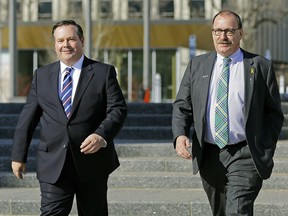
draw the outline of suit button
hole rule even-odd
[[[67,149],[67,145],[64,144],[63,147],[63,149]]]

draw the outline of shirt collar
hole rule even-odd
[[[84,60],[84,55],[82,55],[80,59],[73,65],[71,66],[75,69],[73,70],[80,70],[81,72],[83,62]],[[68,66],[62,62],[60,60],[60,70],[62,74],[66,69],[66,68],[70,66]]]
[[[243,54],[240,48],[238,48],[238,50],[230,56],[229,57],[231,60],[231,64],[234,64],[235,63],[243,60]],[[217,63],[215,63],[219,66],[222,66],[224,57],[218,53],[217,54]]]

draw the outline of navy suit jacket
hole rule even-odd
[[[27,101],[20,115],[16,128],[13,141],[12,156],[12,161],[27,162],[28,149],[35,129],[40,120],[40,140],[37,153],[37,176],[39,180],[51,183],[55,183],[60,175],[65,161],[66,151],[71,149],[73,158],[79,177],[85,181],[108,175],[119,166],[119,162],[114,145],[113,140],[121,128],[127,115],[127,109],[125,101],[116,77],[115,69],[113,66],[92,60],[84,57],[82,69],[73,103],[71,116],[67,120],[58,92],[60,61],[38,68],[35,72]],[[107,148],[101,148],[98,152],[92,154],[84,154],[80,152],[80,146],[86,137],[94,132],[103,137],[107,142]]]
[[[284,118],[281,109],[281,104],[279,92],[274,70],[271,62],[260,56],[242,50],[244,57],[243,62],[244,66],[245,92],[244,110],[245,124],[245,132],[248,145],[257,170],[260,176],[264,179],[270,178],[273,166],[273,157],[279,134],[280,134]],[[196,174],[201,167],[203,153],[205,130],[206,112],[209,90],[209,84],[215,60],[217,56],[216,52],[211,52],[191,59],[183,77],[181,85],[175,101],[173,107],[172,128],[173,132],[174,146],[177,137],[181,135],[185,135],[189,137],[190,127],[192,128],[192,145],[193,173]]]

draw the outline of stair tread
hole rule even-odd
[[[199,178],[199,173],[195,175],[191,172],[165,171],[141,171],[137,172],[133,171],[123,171],[122,172],[120,168],[116,170],[111,174],[110,173],[110,177],[124,176],[135,177],[153,177],[153,176],[157,177],[161,177],[161,176],[166,178],[169,177],[184,177]],[[278,178],[288,178],[288,173],[279,173],[273,172],[270,178],[264,181],[265,182],[271,180],[269,179]],[[0,171],[0,177],[7,176],[11,176],[15,175],[12,172],[8,171]],[[27,172],[24,176],[24,178],[33,177],[33,179],[36,175],[36,172]]]
[[[108,193],[108,198],[109,202],[153,202],[178,203],[203,202],[207,203],[206,193],[202,189],[192,189],[188,188],[176,189],[153,189],[147,188],[143,189],[133,188],[109,188]],[[40,201],[40,192],[38,187],[34,188],[0,188],[0,200],[4,201],[8,201],[10,200],[27,202],[28,201]],[[288,190],[273,190],[269,189],[265,190],[263,188],[260,192],[255,203],[280,204],[288,204]]]

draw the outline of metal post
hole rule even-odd
[[[143,87],[144,91],[148,89],[149,85],[149,73],[150,65],[149,61],[150,47],[150,0],[143,0],[143,17],[144,25],[143,23],[144,28],[144,32],[143,39],[144,37],[143,46]]]
[[[2,102],[5,93],[3,92],[4,88],[3,87],[3,82],[5,81],[1,80],[5,78],[2,76],[3,70],[1,70],[0,73],[0,92],[1,90],[0,95],[0,102]],[[1,23],[0,24],[0,68],[3,68],[2,61],[2,29],[3,27]]]
[[[2,31],[3,27],[1,23],[0,24],[0,68],[4,68],[2,66]]]
[[[109,54],[107,49],[105,49],[104,52],[104,61],[105,63],[109,63]]]
[[[38,67],[38,51],[34,50],[33,53],[33,73]]]
[[[161,79],[161,75],[158,73],[156,73],[155,78],[155,101],[153,102],[157,103],[161,103],[162,99],[162,93],[161,95],[162,88]]]
[[[85,23],[86,28],[85,35],[85,52],[87,56],[87,57],[91,58],[91,54],[92,38],[92,32],[91,15],[91,0],[86,0],[86,8],[85,19],[86,25]]]
[[[151,64],[152,68],[151,66],[152,70],[152,82],[151,97],[152,100],[150,101],[155,102],[156,98],[155,90],[156,88],[155,89],[156,82],[155,84],[156,72],[157,72],[156,69],[156,52],[154,49],[152,52],[152,63],[151,61],[152,65]]]
[[[127,88],[128,102],[131,102],[132,100],[132,57],[133,59],[132,55],[132,51],[130,49],[128,52],[128,84]]]
[[[17,36],[16,9],[16,0],[10,0],[9,3],[9,44],[10,62],[9,60],[10,68],[10,83],[11,87],[10,98],[12,99],[15,95],[15,78],[16,74],[18,71],[18,64],[17,45]]]
[[[181,52],[179,47],[176,51],[176,65],[175,63],[176,67],[176,84],[175,95],[176,95],[180,87],[181,79]]]

